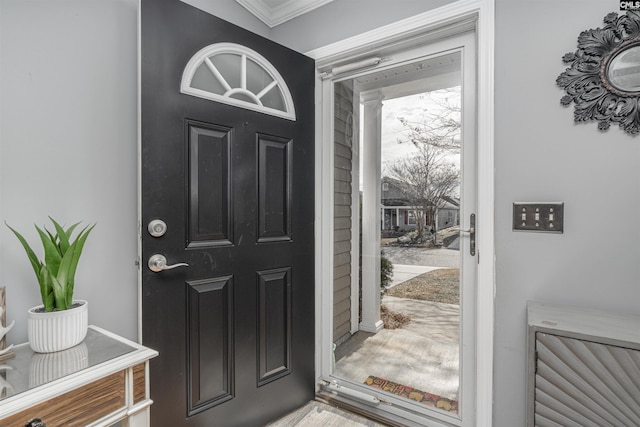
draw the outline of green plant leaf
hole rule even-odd
[[[45,311],[53,311],[55,307],[55,301],[54,294],[52,288],[48,288],[50,289],[49,293],[45,295],[43,299],[43,303],[45,308]]]
[[[5,224],[16,236],[21,243],[25,250],[37,278],[42,288],[42,284],[40,282],[40,272],[42,263],[35,254],[34,252],[21,234],[14,229],[5,222]]]
[[[58,306],[57,301],[56,294],[53,281],[54,278],[49,270],[46,265],[42,265],[42,267],[39,275],[40,277],[41,284],[42,300],[45,307],[45,311],[49,312]],[[56,280],[58,287],[60,284]]]
[[[95,226],[95,224],[92,226],[88,226],[84,228],[70,245],[61,262],[57,277],[59,282],[65,285],[66,299],[68,305],[71,306],[73,296],[75,275],[78,262],[87,238],[89,234]]]
[[[51,217],[49,215],[49,218],[54,225],[55,229],[56,229],[56,233],[59,239],[59,244],[61,256],[64,256],[70,245],[71,235],[73,231],[81,222],[76,223],[71,226],[65,231],[62,226],[58,223]]]
[[[42,230],[36,225],[35,227],[37,230],[42,242],[44,250],[44,262],[49,270],[51,271],[52,275],[57,276],[58,271],[61,260],[61,255],[58,247],[56,244],[55,239],[52,241],[50,233],[46,233]]]
[[[52,276],[51,277],[52,286],[55,303],[55,308],[58,310],[66,310],[70,308],[71,304],[67,302],[66,294],[64,285],[58,281],[56,277]]]
[[[67,304],[66,295],[65,284],[60,282],[45,265],[42,272],[43,276],[48,287],[50,286],[51,292],[53,296],[54,304],[54,308],[60,310],[65,310],[70,306]]]
[[[72,224],[65,232],[66,235],[69,241],[72,233],[75,229],[81,222],[77,222],[79,223]]]
[[[63,254],[60,248],[59,241],[57,235],[53,235],[45,226],[44,230],[49,238],[51,242],[53,242],[57,250],[60,255],[61,258]]]

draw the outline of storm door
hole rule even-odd
[[[423,425],[473,425],[475,413],[475,319],[478,254],[476,248],[476,166],[475,35],[469,32],[404,52],[385,52],[354,64],[355,71],[329,75],[323,84],[324,94],[332,97],[331,123],[332,149],[331,156],[335,169],[332,192],[333,241],[330,298],[324,297],[322,315],[331,326],[323,328],[322,358],[322,388],[366,412],[397,421],[408,420]]]

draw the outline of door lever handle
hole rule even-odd
[[[155,272],[159,272],[164,270],[168,270],[183,266],[190,266],[186,263],[178,263],[170,265],[167,265],[167,260],[165,256],[160,254],[154,254],[149,258],[148,265],[149,269]]]
[[[470,238],[469,247],[469,251],[471,256],[475,256],[476,252],[476,230],[475,228],[476,218],[475,214],[470,214],[470,225],[469,229],[463,230],[458,230],[462,234],[468,234]]]

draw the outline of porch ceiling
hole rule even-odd
[[[438,89],[451,87],[460,85],[461,56],[458,51],[445,54],[426,58],[421,60],[390,68],[385,68],[377,72],[364,74],[355,78],[359,84],[361,92],[374,91],[379,91],[386,100]]]
[[[303,14],[311,11],[334,0],[235,0],[271,28]]]

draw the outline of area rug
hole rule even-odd
[[[375,376],[370,376],[365,380],[365,384],[375,388],[409,399],[414,400],[422,404],[440,409],[454,413],[458,413],[458,401],[449,399],[400,384]]]

